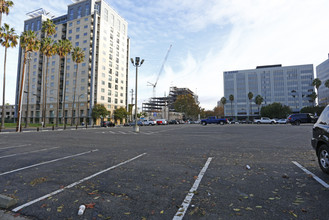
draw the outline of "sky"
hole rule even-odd
[[[140,57],[145,60],[143,65],[138,69],[138,105],[149,100],[153,93],[153,89],[147,82],[155,83],[170,44],[172,47],[156,86],[156,96],[168,95],[170,87],[188,88],[198,95],[201,107],[209,110],[214,108],[219,100],[224,96],[223,85],[223,71],[253,69],[257,66],[279,64],[286,66],[306,64],[314,64],[314,73],[316,66],[328,59],[329,47],[329,0],[196,0],[138,0],[106,0],[128,23],[128,34],[131,40],[130,49],[130,57]],[[59,16],[67,13],[67,5],[72,3],[71,0],[13,0],[14,4],[8,16],[3,16],[3,23],[9,23],[19,35],[23,30],[23,21],[28,18],[25,14],[39,8],[43,8]],[[14,104],[17,70],[18,48],[8,49],[6,89],[6,103]],[[130,63],[128,84],[129,90],[135,89],[135,69]],[[2,103],[3,57],[4,49],[0,48],[0,103]],[[129,94],[129,103],[131,98]]]

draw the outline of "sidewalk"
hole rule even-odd
[[[16,216],[16,214],[12,213],[11,212],[0,209],[0,220],[31,220],[34,218],[29,218],[19,215]]]

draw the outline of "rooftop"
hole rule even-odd
[[[46,9],[40,8],[36,10],[28,13],[26,15],[30,17],[30,18],[34,18],[40,16],[40,15],[44,15],[50,18],[54,18],[56,16],[50,12],[45,10]]]

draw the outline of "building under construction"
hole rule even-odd
[[[172,112],[176,112],[175,107],[174,109],[174,104],[177,99],[178,95],[186,95],[190,94],[195,100],[197,104],[199,104],[198,100],[198,96],[188,88],[184,88],[170,87],[170,91],[168,96],[164,97],[152,97],[148,103],[143,103],[142,106],[142,111],[144,112],[153,114],[155,116],[154,112],[155,113],[160,113],[165,112],[169,113]]]

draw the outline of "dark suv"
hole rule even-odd
[[[323,111],[317,121],[313,127],[313,137],[311,141],[313,148],[315,149],[319,164],[322,171],[328,174],[329,174],[329,104]]]
[[[302,123],[315,123],[316,120],[312,114],[308,113],[296,113],[298,114],[293,114],[288,116],[287,121],[287,123],[291,123],[293,125],[300,125]]]

